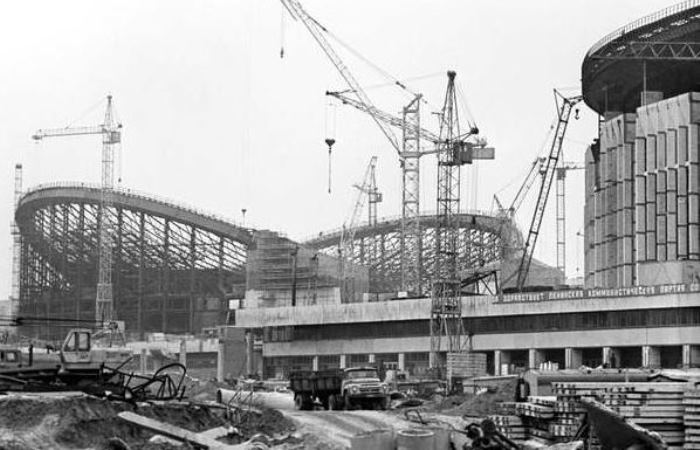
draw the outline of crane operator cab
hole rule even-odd
[[[123,333],[118,326],[108,326],[103,329],[95,332],[87,328],[79,328],[71,329],[65,339],[61,348],[61,361],[66,368],[77,367],[92,367],[96,368],[104,364],[112,367],[119,366],[132,356],[132,352],[126,345]]]

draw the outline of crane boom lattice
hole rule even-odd
[[[571,112],[574,106],[582,100],[582,96],[565,97],[554,89],[554,95],[557,106],[558,119],[550,150],[549,155],[542,164],[543,177],[534,212],[517,274],[517,289],[522,290],[527,279],[528,274],[549,194],[559,160],[563,143]]]
[[[110,322],[115,320],[112,280],[113,251],[115,230],[116,226],[113,213],[114,161],[115,147],[121,143],[121,124],[116,123],[113,111],[112,97],[110,94],[107,98],[107,104],[103,123],[97,126],[87,127],[69,127],[53,129],[40,129],[33,135],[33,139],[40,140],[49,137],[62,137],[86,135],[102,135],[100,207],[98,217],[99,254],[98,259],[98,277],[96,289],[96,302],[95,317],[98,322]]]
[[[422,253],[420,234],[420,140],[423,131],[420,127],[420,94],[414,96],[413,100],[403,109],[403,115],[401,119],[396,120],[375,107],[370,98],[327,39],[328,30],[305,11],[299,1],[295,0],[280,0],[292,17],[302,22],[349,86],[349,91],[357,98],[347,102],[369,114],[399,155],[402,172],[402,232],[401,236],[402,290],[418,295],[421,293],[421,274],[422,262],[419,257]],[[402,132],[402,142],[399,141],[389,125],[400,128]],[[336,93],[336,97],[340,98],[340,94]],[[400,83],[395,83],[404,88]]]

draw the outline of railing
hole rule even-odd
[[[590,56],[613,41],[632,31],[653,23],[695,7],[700,6],[700,0],[688,0],[671,6],[636,20],[614,31],[604,37],[594,44],[585,56],[590,58]]]
[[[211,219],[226,223],[242,229],[249,230],[257,228],[249,224],[245,226],[231,218],[207,211],[188,205],[157,195],[134,189],[124,188],[114,188],[113,192],[132,198],[150,201],[182,210]],[[59,188],[75,188],[100,190],[102,185],[95,183],[59,182],[53,182],[36,185],[25,191],[22,197],[38,191]]]
[[[308,236],[299,240],[301,243],[320,239],[324,239],[330,236],[336,235],[341,233],[344,227],[336,227],[338,228],[323,231],[321,235],[318,233],[314,235]],[[483,216],[493,218],[497,218],[497,216],[494,212],[490,211],[474,209],[468,209],[460,212],[460,215],[468,215]],[[402,217],[401,215],[393,215],[389,216],[385,216],[378,219],[377,226],[393,222],[400,221]],[[437,215],[437,211],[433,210],[421,212],[421,217],[429,217]],[[356,227],[360,228],[369,226],[369,221],[366,220],[359,223]]]

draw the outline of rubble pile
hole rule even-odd
[[[230,427],[230,423],[225,419],[223,409],[210,407],[204,404],[174,401],[167,402],[131,403],[107,400],[82,394],[30,395],[14,394],[0,397],[0,447],[16,450],[45,449],[112,448],[116,439],[133,450],[146,450],[158,448],[174,448],[171,444],[149,442],[155,434],[119,418],[119,412],[128,411],[194,432],[200,433],[218,427]],[[277,411],[265,409],[259,414],[251,414],[234,434],[222,439],[223,443],[234,444],[242,442],[259,433],[278,436],[293,430],[293,425]]]

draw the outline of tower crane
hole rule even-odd
[[[566,235],[565,231],[566,225],[565,202],[565,181],[567,172],[573,170],[581,170],[585,168],[584,164],[573,162],[569,162],[561,161],[556,170],[556,184],[555,188],[556,196],[556,212],[557,246],[557,267],[566,277]]]
[[[370,114],[373,120],[398,154],[402,171],[401,271],[402,275],[402,290],[419,294],[421,290],[421,263],[420,258],[422,245],[420,227],[420,170],[419,159],[421,155],[420,144],[421,137],[420,112],[421,95],[411,92],[399,80],[394,80],[395,84],[413,95],[413,99],[403,109],[400,128],[402,132],[401,143],[387,124],[378,115]],[[371,111],[377,110],[370,98],[329,42],[330,32],[304,9],[298,0],[280,0],[293,19],[301,21],[341,75],[359,104]],[[332,144],[327,142],[330,154]]]
[[[121,141],[121,133],[122,125],[115,121],[113,110],[112,96],[108,95],[104,119],[103,123],[95,126],[81,127],[68,127],[52,129],[40,129],[31,137],[38,141],[45,138],[90,135],[102,135],[102,160],[100,205],[98,217],[99,252],[98,277],[96,292],[96,303],[95,316],[97,321],[103,323],[115,320],[113,297],[112,274],[113,247],[115,230],[114,218],[110,212],[113,204],[114,172],[114,154],[115,148]]]
[[[538,195],[535,209],[519,266],[516,273],[517,277],[516,285],[518,290],[522,290],[527,279],[531,262],[541,225],[551,186],[554,179],[556,168],[559,162],[562,147],[571,112],[574,106],[582,100],[582,96],[565,97],[555,89],[554,95],[558,118],[554,135],[548,156],[542,164],[542,181]]]
[[[440,131],[437,141],[438,170],[437,185],[437,216],[434,276],[432,290],[430,328],[431,343],[429,367],[437,367],[443,337],[447,342],[447,353],[462,352],[464,331],[462,320],[461,295],[461,282],[458,264],[459,240],[459,228],[456,220],[460,211],[460,169],[463,164],[470,164],[476,159],[494,159],[494,148],[486,148],[484,140],[468,141],[478,133],[476,126],[470,126],[467,132],[461,133],[455,85],[456,72],[449,70],[447,87],[443,107],[439,114],[440,122]]]
[[[355,199],[350,217],[344,222],[341,232],[339,250],[339,276],[341,283],[341,297],[343,302],[347,302],[354,301],[354,292],[352,283],[347,274],[347,266],[346,262],[353,253],[354,239],[363,209],[366,201],[368,204],[369,224],[372,225],[376,224],[376,207],[377,203],[382,201],[382,195],[378,190],[376,183],[376,169],[377,157],[373,156],[367,166],[364,174],[362,183],[353,185],[357,190]]]

